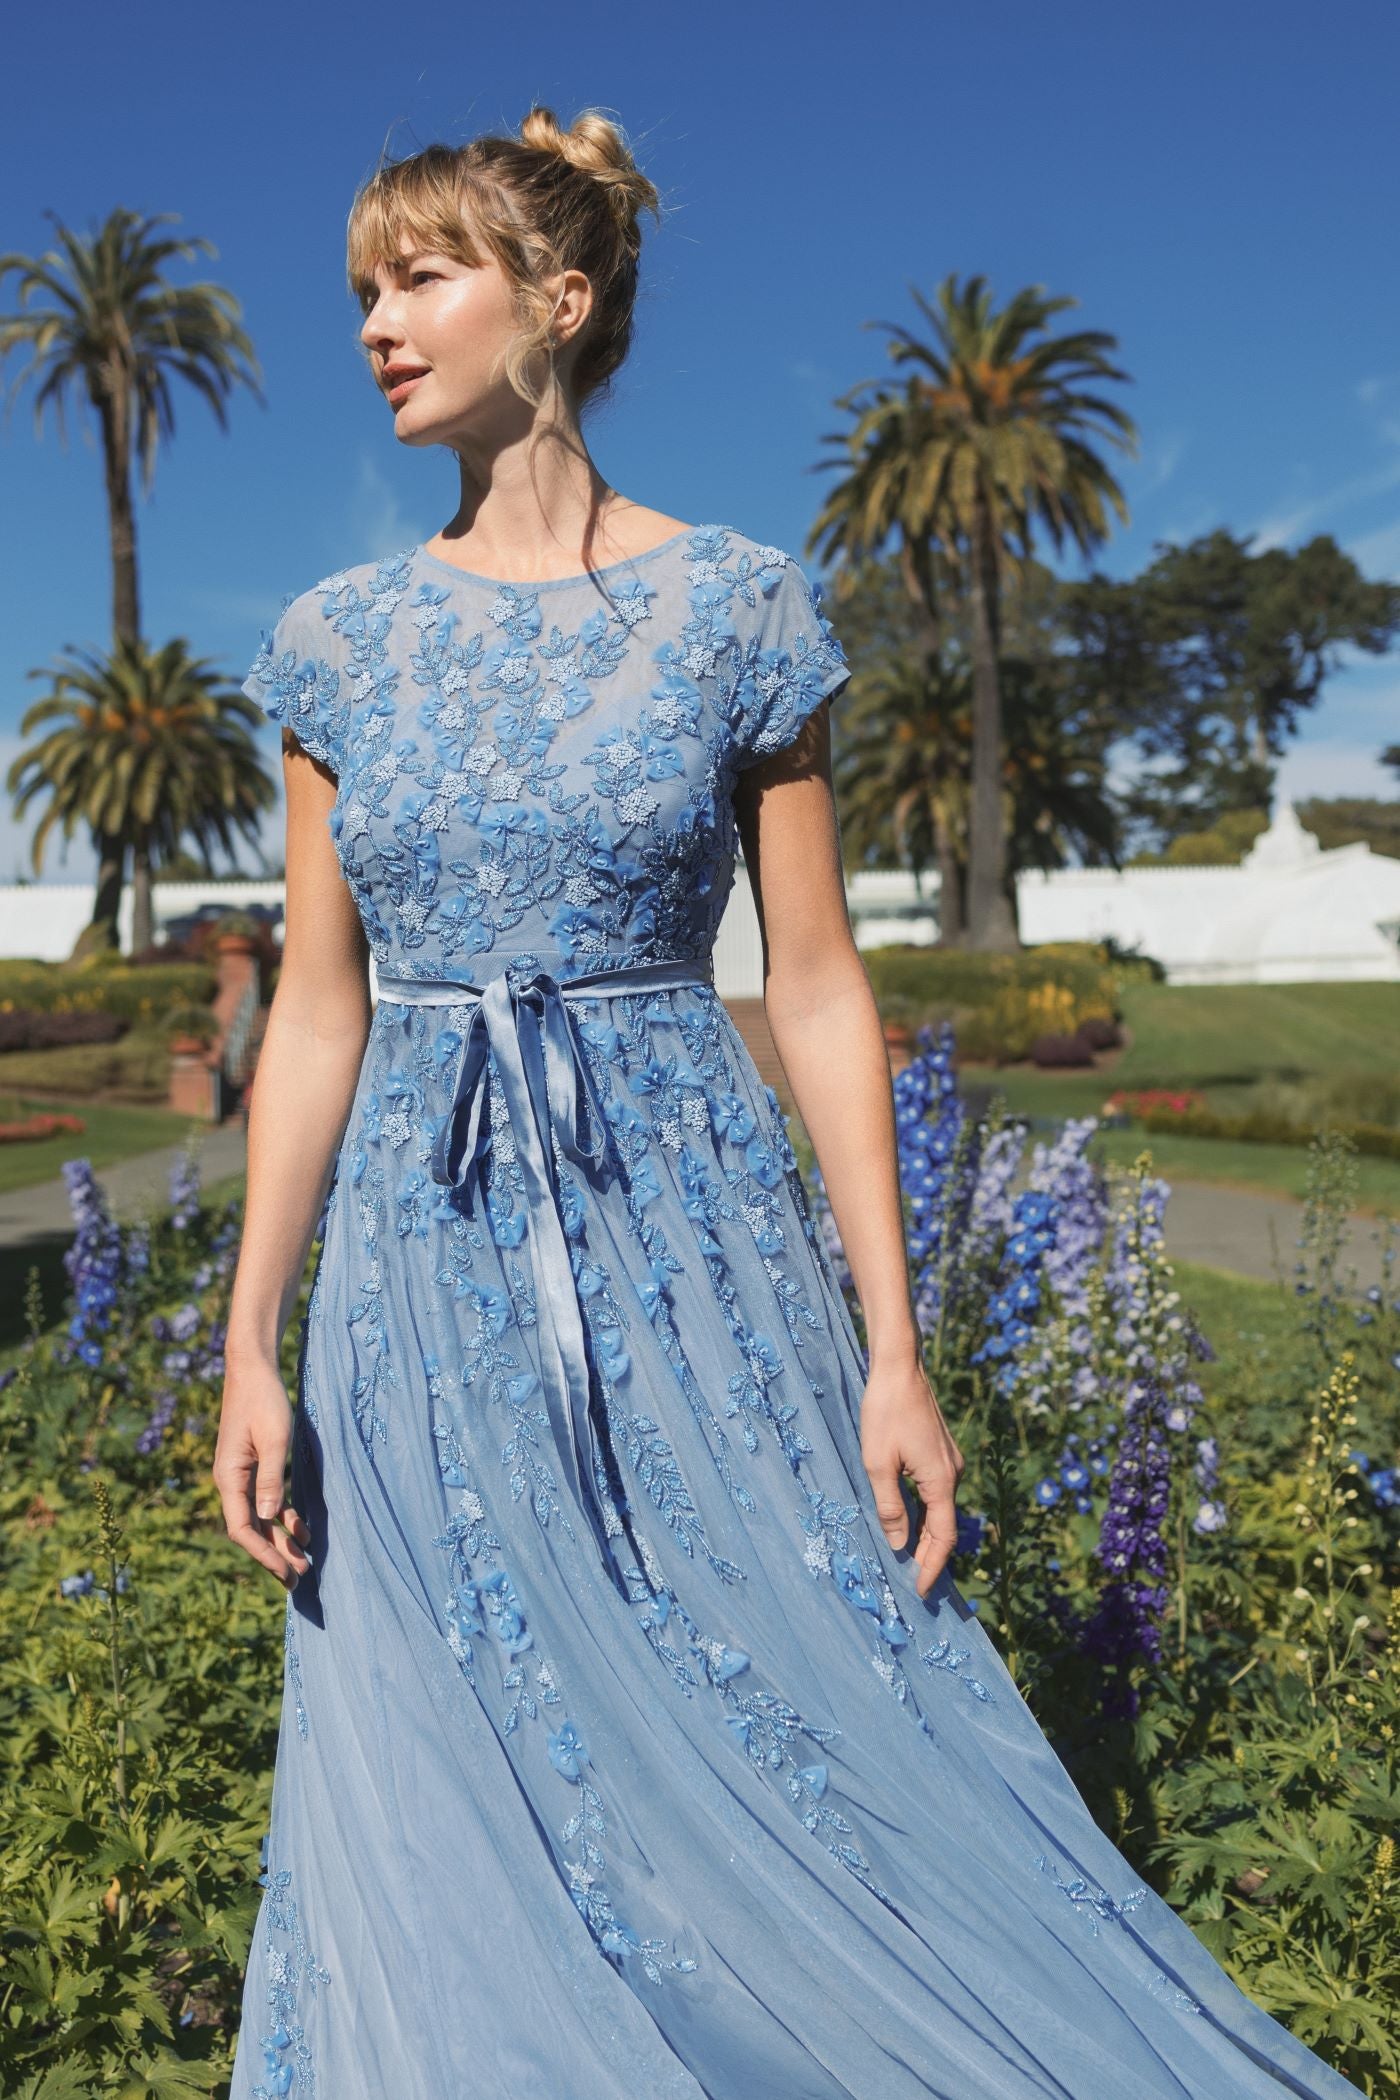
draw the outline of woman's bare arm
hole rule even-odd
[[[964,1463],[928,1384],[911,1296],[899,1177],[891,1074],[878,1007],[847,913],[830,764],[829,709],[821,705],[791,745],[741,772],[735,792],[736,816],[763,936],[765,1008],[773,1040],[819,1163],[865,1319],[871,1366],[860,1415],[862,1453],[885,1534],[896,1549],[908,1543],[908,1518],[898,1482],[901,1471],[913,1474],[926,1512],[916,1551],[918,1594],[926,1595],[945,1565],[956,1538],[955,1490]]]
[[[230,1536],[291,1588],[304,1566],[305,1523],[283,1498],[292,1413],[279,1368],[280,1341],[295,1300],[357,1083],[372,1012],[364,931],[337,859],[327,822],[336,794],[335,777],[284,731],[283,746],[286,799],[286,900],[283,956],[250,1098],[244,1232],[230,1306],[223,1405],[213,1470]]]

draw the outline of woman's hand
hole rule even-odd
[[[284,1484],[292,1424],[292,1411],[279,1370],[271,1363],[255,1359],[227,1370],[212,1477],[221,1497],[228,1536],[291,1590],[310,1564],[304,1549],[309,1542],[309,1530],[302,1516],[286,1501]]]
[[[860,1406],[861,1455],[871,1482],[880,1522],[890,1545],[898,1551],[908,1543],[909,1519],[899,1480],[902,1473],[913,1474],[924,1509],[924,1521],[915,1552],[917,1594],[926,1597],[944,1568],[956,1544],[956,1488],[964,1468],[964,1459],[948,1428],[921,1364],[916,1360],[899,1369],[873,1367]]]

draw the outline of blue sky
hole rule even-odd
[[[1111,574],[1131,573],[1163,541],[1224,526],[1284,545],[1329,530],[1373,574],[1400,578],[1400,280],[1395,272],[1399,18],[1384,0],[1343,7],[1188,0],[1152,13],[1109,0],[1064,5],[779,7],[558,6],[275,7],[259,0],[215,12],[163,3],[118,10],[78,4],[20,11],[6,33],[10,93],[0,143],[3,249],[41,252],[53,238],[47,209],[75,228],[95,227],[114,206],[181,215],[175,232],[215,243],[186,272],[230,287],[260,354],[264,403],[235,391],[226,432],[188,388],[138,518],[147,637],[182,634],[241,678],[283,599],[336,568],[430,536],[456,508],[456,466],[445,454],[397,448],[389,410],[365,376],[344,271],[344,222],[379,154],[516,126],[533,100],[561,116],[598,104],[620,119],[665,202],[663,227],[648,227],[636,344],[613,401],[589,430],[594,458],[623,494],[694,522],[725,522],[798,554],[828,478],[811,470],[840,421],[833,397],[890,366],[876,319],[918,324],[909,284],[930,293],[948,271],[984,273],[1000,301],[1030,282],[1080,300],[1056,325],[1109,329],[1134,383],[1116,390],[1141,427],[1141,457],[1119,468],[1133,517],[1098,557]],[[105,644],[111,606],[101,462],[81,403],[72,401],[66,452],[50,410],[36,442],[31,379],[1,425],[0,759],[8,764],[41,667],[66,643]],[[1346,667],[1284,767],[1289,792],[1394,792],[1374,753],[1400,733],[1400,657]],[[0,880],[28,868],[27,844],[0,808]],[[50,848],[45,879],[86,878],[92,855]]]

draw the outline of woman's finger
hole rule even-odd
[[[940,1577],[956,1545],[957,1527],[954,1479],[941,1471],[915,1475],[925,1513],[915,1557],[920,1571],[915,1580],[919,1596],[926,1596]]]

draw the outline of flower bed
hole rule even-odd
[[[1353,1205],[1351,1149],[1335,1135],[1315,1145],[1285,1351],[1226,1381],[1177,1288],[1162,1236],[1169,1191],[1146,1156],[1111,1181],[1095,1158],[1096,1118],[1073,1120],[1048,1144],[997,1112],[977,1120],[957,1092],[951,1035],[923,1032],[894,1087],[912,1281],[930,1375],[966,1457],[954,1573],[1105,1828],[1250,1991],[1368,2094],[1394,2094],[1400,2075],[1400,1887],[1392,1823],[1400,1779],[1400,1293],[1389,1257],[1383,1287],[1354,1300],[1342,1278],[1343,1223]],[[77,1224],[63,1324],[47,1331],[31,1279],[31,1342],[0,1376],[0,1901],[7,1915],[7,2021],[0,2024],[0,2091],[215,2092],[227,2079],[244,1956],[254,1921],[280,1691],[284,1606],[266,1575],[229,1545],[210,1478],[240,1204],[208,1209],[189,1155],[171,1187],[169,1214],[148,1227],[118,1225],[86,1161],[67,1168]],[[812,1223],[849,1290],[837,1224],[809,1161]],[[299,1321],[290,1321],[282,1369],[293,1388]]]
[[[60,1134],[81,1134],[86,1127],[82,1118],[66,1112],[48,1111],[35,1111],[26,1117],[0,1121],[0,1143],[19,1142],[46,1138]]]

